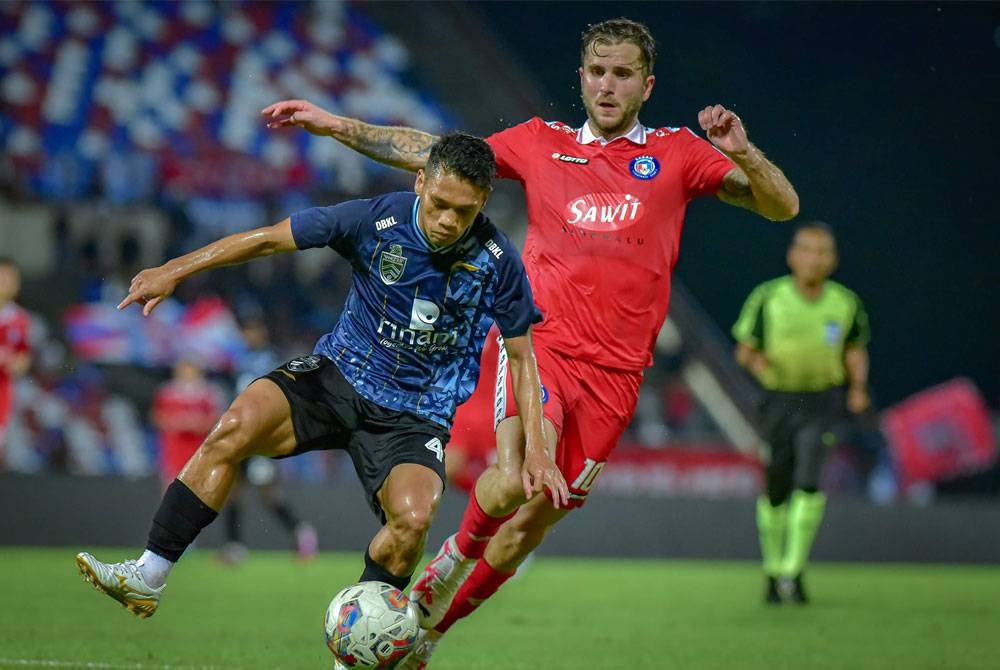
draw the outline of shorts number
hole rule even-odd
[[[443,462],[444,454],[443,456],[444,448],[440,439],[435,437],[426,442],[424,446],[435,454],[439,462]]]
[[[586,457],[583,470],[570,486],[570,488],[584,492],[589,492],[594,484],[596,479],[606,464],[606,462],[598,462]]]

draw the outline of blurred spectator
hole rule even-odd
[[[27,372],[31,364],[31,350],[29,342],[29,335],[31,320],[27,312],[15,302],[21,287],[20,269],[12,258],[0,257],[0,470],[6,469],[5,449],[7,428],[12,412],[15,399],[16,380]]]
[[[164,488],[173,481],[186,463],[199,447],[225,408],[224,396],[218,388],[208,380],[202,367],[195,359],[182,357],[173,368],[173,377],[157,391],[152,408],[153,424],[160,432],[160,479]]]

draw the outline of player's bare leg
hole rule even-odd
[[[446,539],[435,558],[430,561],[410,592],[410,597],[417,608],[422,628],[432,629],[445,614],[455,593],[475,567],[475,563],[482,555],[490,539],[496,531],[526,500],[521,477],[521,468],[524,457],[524,434],[519,416],[511,416],[497,426],[497,461],[483,472],[478,479],[457,533]],[[554,453],[556,437],[555,431],[550,423],[546,420],[546,435],[550,442],[550,453]]]
[[[481,561],[468,560],[464,562],[472,566],[456,591],[444,616],[431,629],[422,629],[418,644],[399,666],[397,670],[424,670],[440,639],[455,622],[471,614],[479,605],[490,597],[516,572],[517,568],[533,550],[539,546],[551,527],[569,513],[569,509],[555,509],[545,495],[540,495],[520,506],[515,515],[503,524],[489,542]]]
[[[145,618],[155,613],[169,571],[200,531],[214,519],[230,493],[241,461],[253,454],[276,456],[291,453],[296,445],[288,403],[280,389],[269,380],[258,380],[245,390],[222,416],[202,445],[185,466],[175,481],[168,486],[154,519],[146,550],[138,560],[107,564],[84,552],[77,555],[76,562],[81,574],[99,590],[118,601],[136,615]]]
[[[177,476],[202,502],[217,511],[224,505],[239,473],[239,463],[253,455],[278,456],[291,454],[296,444],[288,401],[278,386],[269,380],[261,379],[250,385],[223,414],[203,443]]]
[[[380,503],[387,518],[386,522],[370,543],[366,557],[366,568],[361,580],[374,579],[392,584],[401,589],[405,587],[423,553],[430,524],[437,510],[443,491],[443,483],[437,473],[425,466],[413,463],[395,465],[378,493]]]

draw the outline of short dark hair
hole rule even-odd
[[[15,270],[20,271],[20,267],[16,260],[12,257],[3,255],[0,255],[0,267],[4,267],[4,266],[13,268]]]
[[[644,68],[646,77],[652,73],[657,55],[656,42],[648,28],[643,24],[623,17],[619,17],[591,25],[583,32],[581,40],[581,63],[585,62],[588,52],[598,56],[596,48],[600,45],[612,45],[628,42],[636,45],[640,50],[642,64]]]
[[[836,237],[830,225],[823,221],[819,220],[809,220],[799,223],[796,227],[791,238],[793,243],[800,232],[808,230],[818,231],[829,236],[834,243],[836,249]]]
[[[495,164],[495,156],[489,144],[483,139],[462,132],[451,132],[444,135],[432,146],[425,167],[425,172],[432,176],[438,176],[442,173],[451,174],[480,188],[487,190],[491,188],[496,169]]]

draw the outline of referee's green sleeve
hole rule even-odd
[[[765,299],[765,290],[763,284],[754,289],[749,296],[743,306],[737,321],[733,326],[731,332],[735,340],[757,349],[763,348],[764,332],[764,319],[763,310]]]
[[[858,346],[863,347],[867,346],[870,340],[870,329],[868,315],[860,299],[856,296],[854,296],[856,302],[854,317],[845,339],[845,344],[849,346]]]

